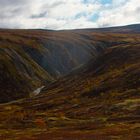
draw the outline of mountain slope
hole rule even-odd
[[[0,117],[2,138],[7,138],[11,136],[21,139],[35,139],[40,140],[52,139],[73,140],[78,139],[82,140],[105,139],[139,139],[140,123],[139,101],[140,93],[140,42],[140,34],[116,33],[107,33],[92,33],[95,39],[108,46],[104,51],[84,65],[74,70],[70,73],[54,82],[46,85],[46,87],[42,90],[41,95],[7,104],[0,105]],[[8,134],[3,131],[8,127],[9,129]],[[12,115],[16,113],[16,116]],[[13,129],[15,130],[13,134]]]
[[[75,33],[71,32],[63,32],[32,30],[0,30],[0,87],[1,91],[0,102],[4,102],[12,100],[29,96],[29,93],[41,86],[45,83],[49,83],[66,74],[70,72],[74,68],[82,64],[86,63],[92,58],[96,58],[99,53],[103,50],[105,46],[102,46],[102,43],[96,48],[98,44],[98,41],[93,42],[92,38],[86,38],[80,34]],[[88,33],[87,37],[91,35]]]
[[[12,30],[0,29],[0,87],[1,91],[0,102],[5,102],[17,99],[19,98],[28,97],[30,92],[41,86],[45,83],[49,83],[67,74],[74,69],[86,63],[92,59],[96,59],[104,50],[106,48],[110,47],[114,45],[122,44],[126,44],[130,42],[138,39],[138,37],[134,38],[135,34],[128,36],[123,36],[124,33],[131,32],[135,33],[139,31],[139,25],[130,25],[132,26],[118,27],[109,28],[101,29],[88,29],[78,30],[58,31],[36,30]],[[120,32],[119,36],[112,35],[113,32],[117,33]]]

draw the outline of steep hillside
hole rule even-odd
[[[138,38],[131,37],[123,36],[123,33],[131,32],[135,33],[139,31],[139,25],[130,25],[132,26],[118,27],[99,29],[88,29],[78,30],[60,31],[38,30],[11,30],[1,29],[0,32],[0,92],[1,96],[0,97],[0,102],[5,102],[29,96],[29,93],[45,84],[46,83],[50,83],[55,80],[67,74],[74,69],[86,63],[91,60],[95,59],[103,52],[105,48],[120,44],[126,44]],[[121,32],[119,37],[114,35],[112,36],[111,32]]]
[[[106,47],[104,44],[92,39],[91,34],[84,35],[77,33],[62,31],[58,32],[54,31],[27,30],[0,30],[0,90],[0,102],[4,102],[12,100],[29,96],[29,93],[41,86],[45,83],[49,83],[66,74],[70,72],[74,68],[82,64],[86,63],[92,58],[96,58],[102,51]]]
[[[130,33],[132,34],[124,33],[93,33],[89,36],[94,40],[103,46],[108,46],[105,50],[86,64],[75,69],[70,73],[54,82],[46,85],[46,86],[42,91],[40,95],[31,98],[25,99],[11,103],[0,105],[0,120],[1,138],[6,139],[12,139],[12,137],[20,139],[38,140],[44,140],[49,139],[54,140],[58,139],[65,140],[76,140],[74,139],[82,140],[105,139],[109,140],[116,139],[140,139],[140,114],[139,109],[140,99],[140,34]],[[87,36],[88,32],[84,32],[84,37]],[[8,132],[4,131],[8,128]]]

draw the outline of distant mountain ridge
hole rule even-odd
[[[85,31],[93,32],[94,31],[99,32],[97,31],[102,32],[117,32],[122,33],[126,32],[127,33],[128,32],[129,34],[132,30],[133,34],[135,32],[136,33],[140,33],[140,24],[132,24],[128,25],[118,26],[107,27],[95,28],[91,28],[79,29],[67,30],[67,31],[79,31],[81,30],[82,31],[86,30]],[[65,29],[61,31],[66,31]]]

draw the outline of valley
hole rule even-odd
[[[102,29],[92,29],[70,30],[59,31],[31,30],[0,30],[0,90],[0,102],[0,139],[5,140],[33,140],[94,140],[116,140],[123,139],[138,140],[140,137],[140,55],[140,25],[132,25],[130,26],[118,27]]]

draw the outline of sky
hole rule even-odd
[[[117,26],[140,23],[140,0],[0,0],[0,28],[6,28],[29,29],[51,29],[55,30],[68,29],[91,28],[97,28],[104,27]]]

